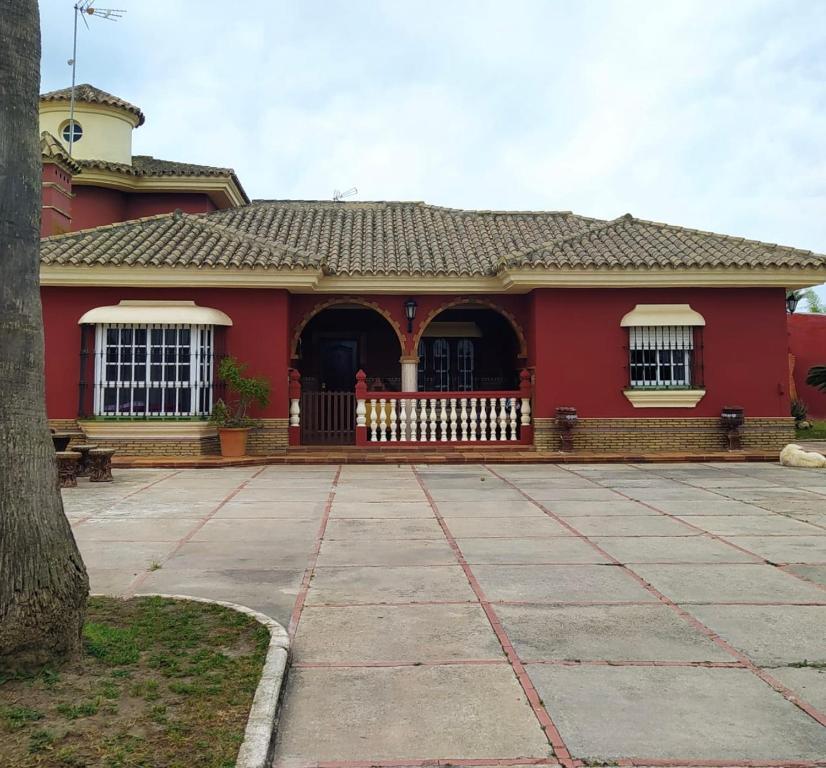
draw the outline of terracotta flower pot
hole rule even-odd
[[[221,452],[221,457],[241,457],[246,455],[246,450],[249,428],[219,428],[218,430]]]

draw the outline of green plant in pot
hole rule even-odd
[[[226,384],[227,397],[216,401],[213,407],[210,420],[218,429],[222,457],[236,457],[245,455],[249,430],[257,423],[247,414],[251,406],[265,407],[269,402],[270,383],[262,377],[248,377],[243,375],[247,367],[232,356],[222,358],[218,368],[218,378]]]

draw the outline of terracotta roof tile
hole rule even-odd
[[[465,211],[410,202],[258,201],[244,207],[198,215],[176,213],[43,239],[42,256],[44,264],[113,265],[138,264],[233,268],[256,267],[275,269],[302,267],[320,268],[330,275],[492,275],[504,268],[589,268],[593,269],[652,268],[674,269],[728,267],[752,268],[822,268],[826,274],[826,257],[811,252],[636,219],[628,215],[609,222],[564,212]]]
[[[77,84],[75,88],[75,102],[101,104],[118,108],[133,114],[138,118],[138,127],[145,122],[145,116],[138,107],[122,99],[89,84]],[[71,98],[71,87],[69,87],[40,94],[40,101],[64,101],[69,102]]]

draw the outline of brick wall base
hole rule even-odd
[[[169,457],[176,456],[216,456],[220,454],[219,437],[215,434],[198,436],[165,438],[156,437],[140,437],[94,438],[93,442],[103,448],[114,448],[120,455]],[[260,420],[259,425],[249,432],[247,455],[271,455],[285,452],[287,447],[288,433],[288,418]],[[76,420],[66,419],[50,419],[49,426],[58,431],[77,431],[81,429]]]
[[[717,418],[581,418],[573,431],[574,449],[597,452],[714,451],[727,450],[728,444]],[[795,439],[794,419],[785,417],[767,418],[747,418],[742,431],[742,448],[756,450],[778,450]],[[534,422],[534,444],[539,450],[558,450],[560,445],[559,431],[553,418],[536,418]]]

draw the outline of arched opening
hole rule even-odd
[[[294,366],[301,374],[302,390],[306,392],[354,392],[356,371],[364,369],[371,390],[400,391],[401,385],[400,360],[402,349],[397,330],[379,311],[358,303],[347,302],[327,306],[309,319],[301,330],[295,349]]]
[[[516,390],[519,385],[519,359],[522,344],[510,321],[495,309],[485,305],[467,302],[443,310],[434,316],[421,333],[418,343],[418,390],[423,391],[471,391]]]

